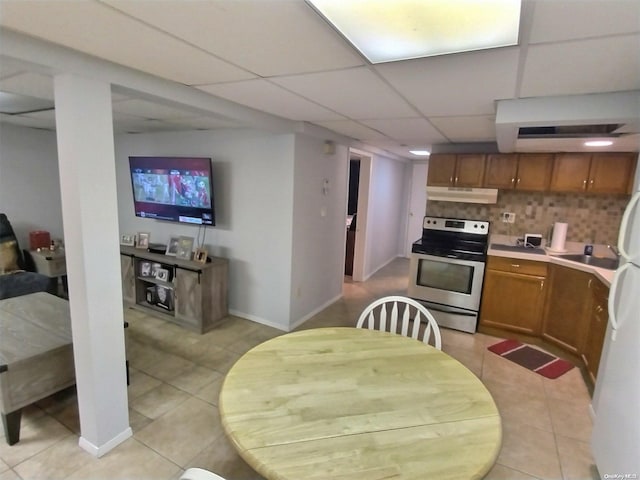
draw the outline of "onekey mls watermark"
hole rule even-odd
[[[624,474],[604,474],[603,478],[607,480],[637,480],[639,477],[637,473],[626,473]]]

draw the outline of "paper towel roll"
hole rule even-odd
[[[565,246],[566,238],[568,227],[568,223],[556,222],[555,221],[552,237],[550,249],[556,251],[565,251]]]

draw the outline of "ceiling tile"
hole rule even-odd
[[[146,72],[186,84],[199,84],[246,79],[255,76],[248,72],[219,59],[205,52],[100,3],[72,0],[45,1],[41,0],[32,0],[28,2],[2,2],[2,25],[41,38],[102,58]],[[147,2],[141,2],[148,7]]]
[[[55,119],[45,118],[37,118],[32,116],[18,115],[12,115],[0,114],[0,124],[4,123],[21,126],[32,128],[55,130]]]
[[[405,142],[420,143],[427,144],[443,142],[447,140],[424,118],[404,118],[400,119],[390,119],[364,120],[360,122],[390,137]]]
[[[482,116],[446,117],[431,117],[430,120],[433,124],[449,141],[454,143],[467,142],[474,142],[495,141],[496,134],[495,127],[495,116],[491,115],[486,115]]]
[[[589,93],[620,91],[640,89],[640,35],[629,35],[547,45],[533,45],[529,47],[525,64],[520,96],[525,97],[584,94]]]
[[[351,120],[336,120],[334,121],[328,121],[314,122],[314,123],[337,133],[351,137],[360,140],[383,139],[390,140],[382,134],[359,123]]]
[[[614,35],[629,33],[636,33],[640,31],[640,2],[636,0],[579,0],[556,0],[552,1],[539,1],[535,2],[533,22],[528,43],[552,42],[556,41],[592,38],[599,36]]]
[[[113,103],[113,110],[116,112],[125,113],[130,115],[134,115],[139,117],[159,119],[175,119],[193,117],[194,112],[163,105],[140,99],[133,99],[131,100],[121,101]]]
[[[7,92],[15,93],[50,100],[54,100],[54,91],[52,78],[48,76],[35,73],[22,73],[0,80],[0,90]]]
[[[231,121],[218,118],[204,117],[188,117],[190,118],[176,119],[172,119],[172,123],[180,125],[187,125],[193,127],[193,129],[206,130],[225,128],[235,128],[242,127],[242,125],[236,122]]]
[[[297,121],[314,121],[343,119],[344,117],[282,88],[265,79],[255,79],[246,81],[204,86],[197,87],[204,91],[250,107]]]
[[[160,28],[201,48],[263,77],[291,74],[364,65],[363,59],[338,35],[304,1],[262,0],[190,2],[180,1],[153,2],[153,8],[146,2],[138,0],[104,0],[110,5]]]
[[[352,69],[276,78],[272,81],[310,100],[352,119],[373,119],[382,116],[399,118],[406,117],[415,117],[416,113],[406,102],[383,81],[366,67]]]
[[[513,98],[516,88],[516,81],[519,53],[519,48],[508,47],[499,49],[390,63],[374,67],[394,88],[426,116],[466,115],[494,114],[494,103],[495,99]]]

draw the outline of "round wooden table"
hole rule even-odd
[[[352,328],[322,328],[300,331],[277,337],[255,347],[239,359],[226,376],[220,395],[220,414],[225,431],[243,459],[268,480],[353,479],[448,479],[481,478],[492,468],[501,446],[501,419],[491,395],[477,377],[459,362],[443,352],[416,340],[383,332]]]

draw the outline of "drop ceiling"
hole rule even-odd
[[[103,65],[121,66],[159,78],[180,92],[187,88],[212,99],[199,108],[137,94],[140,85],[121,85],[113,99],[115,132],[139,132],[252,127],[252,116],[282,121],[278,128],[289,125],[293,131],[326,131],[404,158],[412,158],[409,149],[423,148],[445,152],[467,144],[497,145],[496,111],[500,101],[523,102],[530,98],[574,97],[588,103],[594,95],[621,92],[640,93],[640,2],[636,0],[523,0],[519,45],[486,50],[372,65],[303,0],[215,0],[203,1],[98,0],[41,1],[1,0],[0,5],[0,31],[75,51],[82,58],[95,58],[110,62]],[[53,75],[59,72],[54,66],[42,64],[21,53],[21,49],[0,46],[0,91],[53,101]],[[38,128],[55,129],[55,114],[53,109],[19,115],[0,114],[0,121]],[[626,125],[610,150],[639,151],[638,118],[614,118],[612,122]],[[543,138],[531,144],[512,143],[513,150],[585,150],[576,139]],[[591,124],[593,119],[577,117],[573,124]],[[232,105],[245,110],[234,116]],[[530,127],[525,111],[519,116]],[[215,108],[224,99],[224,111]]]

